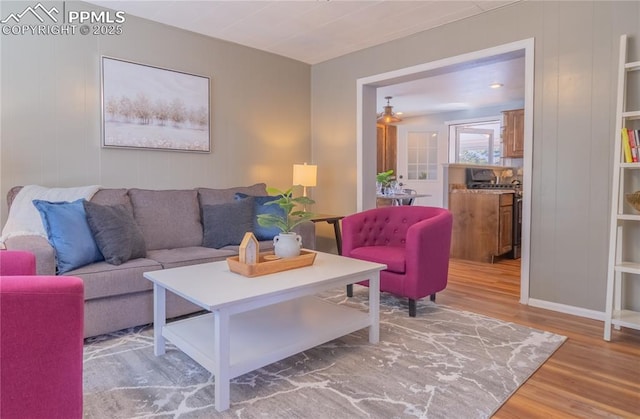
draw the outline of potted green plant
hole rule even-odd
[[[283,211],[283,215],[275,214],[257,214],[257,220],[260,226],[267,227],[277,227],[281,232],[278,236],[274,237],[274,248],[276,256],[284,258],[297,256],[300,254],[301,242],[301,237],[292,230],[299,224],[312,218],[316,215],[296,208],[299,206],[303,206],[316,203],[315,201],[307,197],[303,196],[293,197],[293,187],[283,191],[276,188],[268,187],[267,192],[271,195],[277,196],[279,198],[268,202],[264,205],[278,205]]]
[[[376,178],[376,185],[379,193],[383,194],[387,191],[385,190],[390,187],[392,182],[396,178],[393,174],[393,169],[383,172],[377,173]]]

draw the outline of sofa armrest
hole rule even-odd
[[[5,241],[6,250],[18,250],[27,251],[34,254],[36,258],[36,273],[39,275],[55,275],[56,271],[55,253],[54,249],[49,243],[47,239],[43,237],[34,235],[28,236],[17,236],[11,237]]]
[[[302,244],[304,248],[314,250],[316,246],[315,224],[310,221],[306,221],[294,227],[293,231],[300,235],[302,239]]]

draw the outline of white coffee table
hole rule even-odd
[[[169,269],[143,273],[154,285],[154,350],[156,356],[164,354],[167,339],[215,376],[215,406],[218,411],[224,411],[230,407],[230,379],[358,330],[369,327],[369,343],[377,343],[379,339],[379,273],[386,265],[374,263],[318,252],[314,264],[310,266],[252,278],[245,277],[230,271],[225,261]],[[314,296],[320,292],[369,279],[369,312],[331,303]],[[211,312],[166,324],[166,289]]]

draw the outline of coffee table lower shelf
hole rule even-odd
[[[229,332],[229,377],[233,378],[340,337],[370,326],[371,322],[369,313],[353,308],[335,304],[316,297],[310,296],[287,301],[246,312],[235,314],[230,317]],[[173,322],[165,325],[161,334],[202,366],[215,375],[215,353],[217,346],[215,336],[214,313],[209,313],[199,316]]]

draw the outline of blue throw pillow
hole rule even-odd
[[[282,231],[276,227],[264,227],[259,225],[257,219],[257,215],[262,214],[271,214],[283,217],[286,215],[285,211],[279,206],[274,204],[264,205],[268,202],[278,200],[280,196],[254,196],[254,209],[253,232],[257,240],[262,241],[267,240],[271,240]],[[235,193],[235,199],[243,199],[250,196],[242,193]]]
[[[40,200],[32,200],[33,204],[39,211],[50,244],[54,247],[56,255],[57,273],[62,274],[85,265],[99,261],[104,259],[94,239],[87,220],[82,198],[72,202],[52,202]]]

